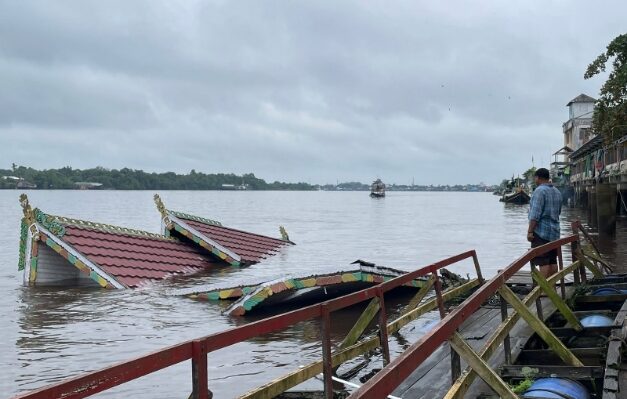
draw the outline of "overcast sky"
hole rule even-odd
[[[355,180],[367,182],[378,176],[391,183],[444,184],[480,182],[492,183],[529,168],[533,157],[537,166],[548,166],[550,155],[563,144],[561,125],[569,117],[565,103],[582,92],[596,97],[603,79],[583,80],[584,68],[603,50],[611,39],[627,30],[627,4],[624,0],[604,2],[602,6],[589,1],[312,1],[46,1],[0,1],[0,168],[9,168],[12,162],[39,168],[127,167],[155,171],[252,172],[265,179],[320,183]]]

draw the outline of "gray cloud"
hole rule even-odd
[[[387,181],[429,183],[493,182],[529,167],[531,156],[547,165],[550,154],[562,144],[561,123],[568,117],[564,104],[582,91],[595,96],[602,81],[583,81],[584,69],[615,35],[623,33],[627,5],[619,1],[596,8],[584,1],[525,2],[521,5],[495,1],[407,2],[256,2],[190,1],[176,4],[152,1],[4,2],[0,2],[0,157],[7,168],[13,162],[40,167],[128,167],[159,171],[253,172],[268,179],[331,182],[337,180],[367,180],[378,175]]]

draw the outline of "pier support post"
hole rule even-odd
[[[596,185],[597,221],[599,233],[610,235],[614,235],[616,230],[617,189],[615,184],[604,183]]]
[[[499,293],[510,303],[514,309],[532,328],[553,351],[567,364],[572,366],[581,367],[585,365],[563,344],[541,320],[532,313],[510,288],[504,285],[499,289]]]
[[[456,331],[449,340],[450,345],[491,388],[502,398],[511,399],[517,399],[518,397],[511,389],[485,361],[469,346]]]
[[[625,184],[621,184],[617,185],[617,199],[619,211],[618,214],[622,216],[623,216],[627,215],[627,185]]]
[[[597,226],[598,221],[597,214],[597,209],[596,188],[593,184],[587,188],[588,196],[588,209],[589,225],[593,226]]]
[[[331,328],[330,323],[330,313],[328,307],[323,304],[322,307],[322,313],[320,321],[321,332],[322,350],[323,373],[324,395],[325,399],[333,399],[334,394],[333,391],[333,380],[332,382],[333,373],[331,348],[330,331]]]

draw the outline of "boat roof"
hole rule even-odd
[[[165,235],[176,236],[181,235],[188,238],[200,248],[208,252],[213,256],[234,266],[244,265],[257,263],[268,257],[277,254],[283,246],[295,245],[290,240],[284,228],[280,225],[281,238],[274,238],[229,227],[223,226],[220,222],[190,214],[171,210],[166,208],[159,195],[155,193],[154,200],[162,216],[164,231]]]
[[[359,260],[355,262],[358,266],[347,270],[343,270],[321,274],[314,274],[282,277],[260,283],[250,284],[243,284],[232,287],[213,288],[206,290],[197,290],[190,292],[180,293],[193,299],[208,300],[220,300],[227,299],[236,300],[224,312],[234,316],[241,316],[251,311],[274,295],[287,291],[295,291],[321,287],[359,282],[373,284],[377,284],[407,273],[406,271],[377,265]],[[427,278],[417,278],[406,285],[418,288],[423,286]]]
[[[21,200],[26,225],[36,228],[38,241],[48,246],[103,287],[110,288],[135,288],[173,276],[191,274],[212,266],[225,264],[207,254],[201,249],[175,238],[134,229],[48,214],[37,208],[31,209],[26,196],[22,195]]]

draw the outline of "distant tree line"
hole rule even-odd
[[[234,189],[240,187],[245,187],[251,190],[314,190],[314,186],[307,183],[286,183],[277,181],[269,183],[251,173],[241,175],[220,173],[216,174],[208,174],[192,170],[187,174],[178,174],[173,172],[159,173],[151,173],[140,170],[125,168],[117,170],[100,167],[89,169],[74,169],[70,167],[55,169],[38,170],[30,167],[20,166],[13,164],[11,169],[0,169],[0,189],[15,189],[19,181],[35,184],[38,189],[75,189],[78,182],[92,182],[101,184],[100,189],[131,190],[211,190]]]

